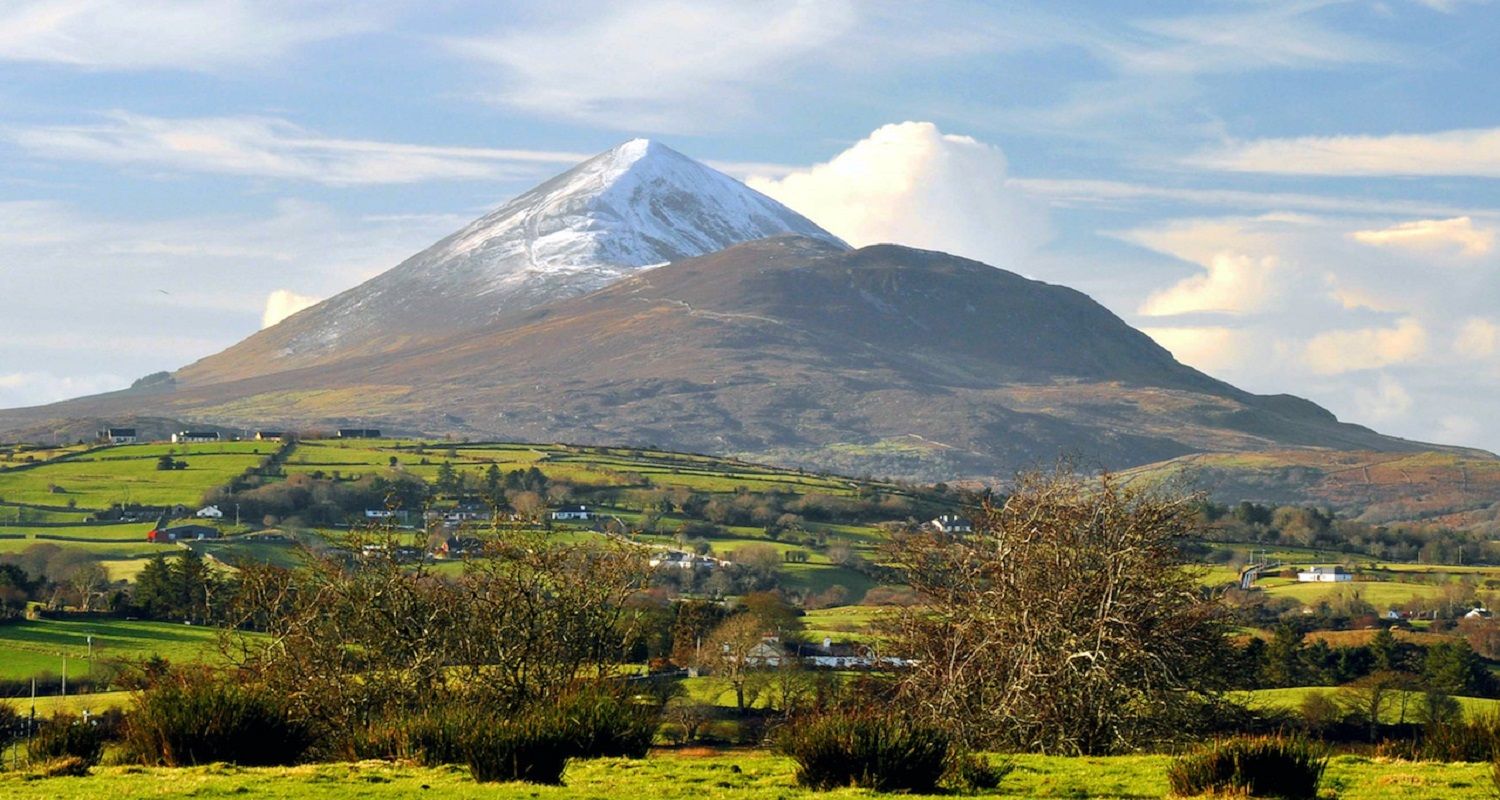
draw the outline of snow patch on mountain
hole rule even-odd
[[[783,234],[802,234],[848,247],[841,240],[774,200],[721,173],[656,142],[637,138],[603,153],[521,195],[398,266],[299,315],[295,330],[285,330],[277,353],[283,357],[332,351],[344,344],[475,326],[505,313],[597,290],[635,271],[717,251],[735,244]]]

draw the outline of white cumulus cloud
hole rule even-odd
[[[278,289],[271,292],[267,297],[262,315],[262,328],[268,328],[278,323],[292,315],[319,302],[320,298],[300,294],[284,289]]]
[[[1482,359],[1490,357],[1500,350],[1500,325],[1488,319],[1477,317],[1464,321],[1454,341],[1454,349],[1459,355],[1473,359]]]
[[[1170,352],[1178,361],[1206,372],[1215,373],[1235,366],[1242,362],[1248,354],[1241,332],[1229,328],[1216,326],[1197,327],[1145,327],[1141,330]]]
[[[1007,185],[1007,161],[1000,149],[967,136],[944,134],[931,122],[905,122],[883,126],[828,161],[776,178],[749,178],[747,184],[791,207],[855,246],[890,243],[944,251],[1008,269],[1020,269],[1027,254],[1047,239],[1045,214],[1023,193]]]
[[[1260,310],[1275,296],[1277,289],[1275,276],[1280,264],[1274,256],[1256,257],[1226,252],[1217,254],[1205,265],[1206,273],[1189,277],[1170,287],[1150,294],[1139,312],[1148,316],[1168,316],[1199,312],[1245,313]]]
[[[1307,342],[1304,352],[1304,359],[1310,368],[1321,374],[1335,374],[1380,368],[1409,362],[1422,355],[1427,350],[1427,330],[1418,320],[1408,317],[1398,321],[1394,327],[1328,331],[1317,335]]]
[[[1412,221],[1381,229],[1355,231],[1350,234],[1351,238],[1361,243],[1374,246],[1395,247],[1426,251],[1455,249],[1463,256],[1481,256],[1491,252],[1495,239],[1495,230],[1488,228],[1476,227],[1470,217],[1463,216],[1449,219]]]
[[[1391,375],[1381,374],[1374,387],[1357,389],[1355,393],[1355,404],[1362,418],[1377,421],[1387,421],[1400,418],[1406,415],[1413,407],[1413,398],[1407,389]]]

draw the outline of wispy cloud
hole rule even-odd
[[[73,397],[124,388],[128,385],[128,380],[122,376],[110,374],[60,375],[45,371],[0,373],[0,408],[10,408],[37,405]]]
[[[1456,176],[1494,178],[1500,177],[1500,128],[1443,131],[1425,134],[1318,136],[1265,139],[1235,143],[1197,153],[1184,159],[1187,166],[1220,171],[1317,176]]]
[[[34,155],[55,159],[77,160],[182,172],[200,172],[307,181],[331,185],[396,184],[448,179],[500,179],[534,175],[584,160],[588,154],[532,150],[436,146],[321,136],[283,119],[250,116],[174,119],[112,111],[97,123],[0,128],[0,134]]]
[[[1403,223],[1380,229],[1354,231],[1350,234],[1351,238],[1361,243],[1374,246],[1403,248],[1423,251],[1446,250],[1455,250],[1463,256],[1474,257],[1485,255],[1492,250],[1495,240],[1495,229],[1474,226],[1472,218],[1465,216],[1441,220],[1421,220]]]
[[[175,69],[208,70],[234,66],[260,65],[282,57],[295,48],[315,42],[361,33],[375,28],[380,20],[370,4],[349,4],[319,0],[9,0],[0,6],[0,60],[54,63],[94,69]]]
[[[590,12],[480,35],[447,38],[445,44],[453,53],[494,69],[497,87],[486,93],[495,101],[518,110],[611,126],[649,130],[675,130],[704,127],[709,121],[740,117],[754,108],[752,86],[789,73],[816,56],[820,48],[847,32],[857,20],[855,5],[847,0],[784,3],[759,0],[707,1],[653,0],[635,3],[595,5]]]
[[[1008,184],[1061,205],[1087,207],[1120,207],[1133,204],[1155,203],[1197,207],[1217,207],[1262,211],[1298,211],[1445,216],[1460,216],[1480,212],[1462,207],[1405,199],[1385,199],[1348,195],[1256,191],[1221,188],[1198,188],[1091,179],[1012,178]]]

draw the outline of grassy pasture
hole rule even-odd
[[[1341,594],[1356,593],[1367,602],[1379,609],[1399,606],[1413,600],[1440,597],[1442,587],[1429,583],[1398,582],[1390,581],[1353,581],[1341,583],[1304,583],[1286,579],[1268,579],[1257,583],[1271,596],[1292,598],[1306,605],[1313,605]]]
[[[82,677],[88,674],[88,637],[92,636],[96,662],[119,658],[144,658],[155,654],[174,661],[198,660],[214,652],[218,641],[217,629],[162,622],[102,619],[98,620],[30,620],[0,625],[0,679],[23,679],[46,672],[61,674],[63,654],[68,655],[68,673],[70,677]]]
[[[104,509],[116,503],[139,503],[151,505],[196,504],[206,491],[226,483],[274,451],[274,442],[226,442],[222,443],[125,445],[53,461],[33,468],[0,473],[0,497],[10,502],[61,507],[71,502],[81,509]],[[189,464],[183,470],[157,470],[157,459],[168,454]]]
[[[1339,687],[1293,687],[1244,691],[1231,693],[1231,697],[1253,708],[1291,710],[1299,709],[1304,699],[1311,693],[1320,692],[1326,693],[1336,698],[1339,691]],[[1467,717],[1500,711],[1500,700],[1487,698],[1455,697]],[[1413,691],[1396,694],[1404,694],[1407,702],[1406,721],[1411,721],[1422,701],[1422,693]],[[1397,698],[1386,710],[1383,722],[1393,724],[1401,721],[1401,701]]]
[[[702,751],[659,752],[643,760],[601,759],[571,764],[560,788],[521,784],[476,784],[462,767],[425,768],[377,761],[310,765],[287,768],[245,768],[223,765],[178,769],[111,766],[97,768],[90,777],[29,780],[21,773],[0,773],[0,795],[19,800],[72,800],[236,796],[250,798],[293,798],[313,800],[430,797],[497,800],[584,798],[595,800],[650,797],[665,800],[789,800],[818,797],[846,798],[901,797],[853,789],[819,793],[795,787],[793,761],[763,750]],[[1167,795],[1165,772],[1171,757],[1158,755],[1081,758],[1027,755],[1012,758],[1017,768],[994,790],[981,793],[985,797],[1087,798],[1157,798]],[[1324,790],[1344,800],[1410,800],[1414,798],[1490,798],[1494,794],[1485,764],[1417,764],[1341,755],[1332,759],[1324,780]]]

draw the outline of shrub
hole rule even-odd
[[[249,766],[269,766],[297,764],[314,740],[307,726],[291,718],[288,705],[277,694],[262,686],[238,683],[233,677],[201,672],[164,674],[136,698],[136,708],[128,717],[126,740],[130,756],[144,763],[183,766],[219,762],[229,762]]]
[[[850,786],[886,791],[934,792],[943,776],[950,756],[951,738],[945,731],[898,716],[856,712],[828,714],[794,723],[783,730],[777,741],[778,748],[797,762],[796,778],[800,785],[817,790],[827,790]]]
[[[954,759],[951,770],[952,782],[958,788],[969,791],[988,791],[997,788],[1006,775],[1014,770],[1014,764],[1007,762],[994,763],[977,754],[966,754]]]
[[[560,703],[558,711],[567,727],[574,756],[582,758],[610,757],[643,758],[651,745],[659,724],[660,712],[655,706],[635,703],[620,694],[599,689],[584,690],[565,699]]]
[[[569,727],[554,709],[528,711],[488,724],[477,724],[466,736],[463,745],[465,759],[474,780],[479,782],[522,781],[547,784],[561,784],[564,770],[573,751]]]
[[[99,762],[108,733],[103,727],[75,716],[58,714],[43,723],[28,744],[27,753],[32,762],[51,762],[66,759],[77,759],[81,761],[85,770]]]
[[[1413,755],[1416,759],[1445,762],[1481,762],[1493,760],[1500,756],[1500,713],[1491,713],[1476,716],[1472,719],[1433,723],[1424,727],[1419,745]]]
[[[1181,797],[1208,794],[1241,795],[1252,797],[1315,798],[1327,761],[1326,753],[1302,738],[1257,737],[1218,741],[1192,754],[1176,759],[1168,769],[1168,781],[1172,793]]]
[[[7,702],[0,701],[0,751],[2,751],[20,734],[23,718],[13,705]]]

